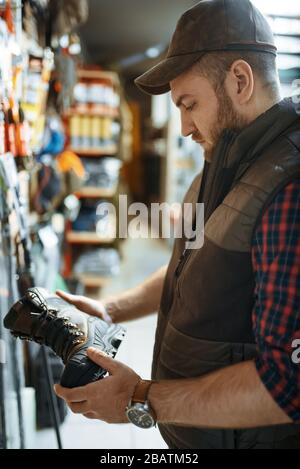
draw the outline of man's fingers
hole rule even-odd
[[[74,295],[57,289],[56,294],[64,300],[71,304],[75,306],[80,310],[86,313],[90,314],[93,312],[93,308],[87,303],[87,299],[83,296],[78,295]]]
[[[76,414],[81,414],[88,413],[90,410],[90,404],[86,401],[84,402],[73,402],[67,403],[72,412]]]
[[[84,413],[83,416],[89,419],[95,419],[97,418],[95,413],[93,412],[86,412],[88,413]]]
[[[57,295],[68,302],[72,304],[76,304],[80,303],[81,300],[79,296],[68,293],[61,290],[57,290],[56,293]]]
[[[87,349],[87,354],[90,359],[95,363],[99,365],[103,368],[107,370],[110,374],[115,374],[119,368],[120,364],[112,358],[110,357],[100,350],[95,348],[91,347]]]
[[[58,384],[54,384],[54,389],[56,394],[63,399],[68,402],[82,402],[87,400],[87,390],[85,386],[81,387],[71,388],[65,388]]]

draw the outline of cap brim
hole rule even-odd
[[[186,70],[205,54],[205,52],[197,52],[194,53],[170,57],[163,60],[155,66],[134,80],[135,83],[138,88],[147,94],[156,95],[162,94],[170,91],[170,82]]]

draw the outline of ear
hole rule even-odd
[[[226,83],[227,91],[229,95],[232,100],[237,106],[241,106],[249,103],[253,94],[254,90],[254,77],[252,69],[250,65],[246,61],[239,59],[232,64],[227,76]]]

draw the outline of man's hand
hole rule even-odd
[[[133,394],[136,385],[140,378],[133,370],[122,363],[111,358],[98,349],[90,348],[86,351],[89,358],[109,372],[109,376],[88,385],[71,389],[65,388],[59,385],[55,385],[55,391],[58,396],[64,399],[70,408],[74,413],[81,413],[87,418],[103,420],[108,423],[129,423],[125,411],[125,410]]]
[[[64,300],[78,308],[80,310],[92,316],[98,317],[109,323],[112,323],[112,320],[110,316],[107,312],[102,302],[83,296],[76,295],[70,294],[60,290],[56,290],[56,294]]]

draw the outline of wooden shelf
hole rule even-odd
[[[94,274],[93,275],[87,274],[76,274],[76,279],[86,287],[94,288],[95,287],[102,287],[106,285],[112,279],[109,277],[104,277],[98,276]]]
[[[106,198],[104,197],[110,198],[114,196],[115,196],[116,192],[115,190],[102,188],[92,187],[82,187],[79,191],[75,192],[75,195],[79,198]]]
[[[83,116],[98,117],[107,117],[118,118],[120,115],[119,109],[110,107],[111,106],[103,105],[98,105],[93,108],[92,108],[87,105],[86,108],[83,104],[83,106],[74,107],[70,109],[64,113],[64,116],[69,118],[77,115]]]
[[[79,78],[94,79],[107,79],[111,81],[115,86],[120,86],[120,82],[118,74],[116,72],[103,70],[80,69],[77,71],[77,75]]]
[[[71,151],[75,153],[80,156],[94,157],[110,155],[116,155],[118,151],[118,147],[113,145],[108,147],[90,148],[79,148],[67,147],[67,150]]]
[[[184,161],[178,159],[176,160],[175,161],[175,165],[177,169],[192,170],[194,165],[194,162],[189,159],[184,160]]]
[[[66,239],[68,243],[75,244],[110,244],[114,242],[116,238],[108,238],[100,237],[97,233],[93,232],[79,231],[69,231],[66,235]]]

